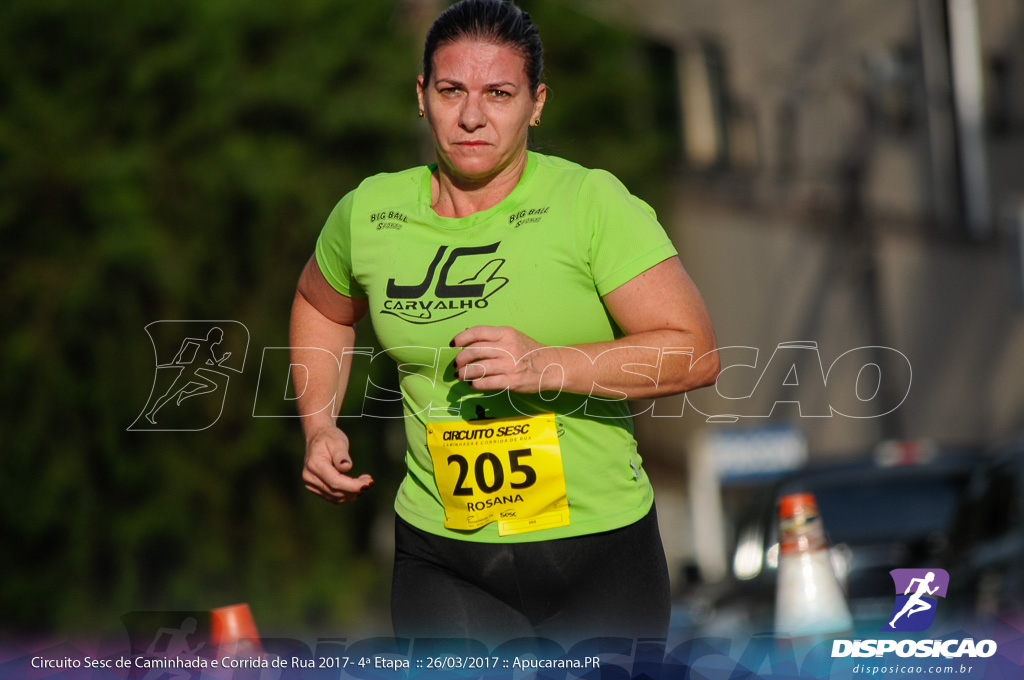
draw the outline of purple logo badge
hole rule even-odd
[[[946,596],[949,579],[948,573],[941,569],[896,569],[889,572],[894,581],[896,594],[894,606],[889,621],[881,630],[910,632],[923,631],[932,625],[936,612],[937,598]]]

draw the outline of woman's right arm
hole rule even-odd
[[[352,502],[374,483],[368,473],[355,477],[348,474],[353,466],[347,437],[337,426],[336,422],[347,384],[351,363],[351,354],[345,351],[353,346],[355,338],[354,324],[367,312],[367,299],[349,297],[338,293],[323,276],[314,256],[309,261],[301,274],[292,308],[290,326],[290,345],[297,399],[306,445],[303,480],[307,489],[332,503]],[[307,367],[305,373],[299,365]]]

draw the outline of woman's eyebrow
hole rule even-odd
[[[465,84],[453,78],[440,77],[435,80],[436,84],[444,83],[453,86],[465,89]],[[509,81],[502,81],[498,82],[485,84],[485,89],[503,88],[510,87],[515,87],[516,83]]]

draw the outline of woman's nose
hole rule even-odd
[[[464,129],[471,132],[486,125],[487,119],[481,104],[481,98],[478,96],[471,95],[467,97],[460,113],[460,126]]]

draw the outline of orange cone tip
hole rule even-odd
[[[211,642],[218,646],[225,646],[236,645],[240,642],[246,641],[252,645],[252,651],[259,651],[259,634],[247,602],[218,608],[211,610]]]

